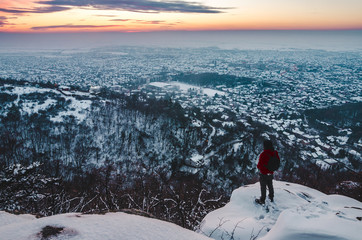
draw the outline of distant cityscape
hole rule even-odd
[[[0,54],[0,77],[53,83],[59,86],[81,86],[92,94],[97,94],[102,86],[131,95],[142,92],[151,98],[166,98],[179,103],[184,109],[198,107],[203,112],[220,113],[221,118],[213,121],[232,126],[237,120],[248,126],[248,118],[270,127],[279,137],[285,139],[291,147],[296,144],[301,148],[302,157],[306,160],[315,159],[318,164],[327,167],[343,160],[334,158],[342,148],[361,161],[362,138],[352,144],[347,144],[352,129],[339,129],[339,134],[321,137],[308,123],[303,111],[310,109],[319,109],[362,101],[362,70],[361,54],[351,52],[336,52],[317,50],[280,51],[274,50],[223,50],[216,48],[202,48],[198,49],[188,48],[169,48],[114,47],[94,49],[89,51],[74,50],[10,53]],[[210,87],[177,82],[175,76],[182,74],[198,75],[204,73],[213,73],[254,79],[249,83],[231,87],[221,84]],[[352,168],[346,158],[343,163],[348,168]],[[200,119],[195,119],[195,125],[199,124]]]

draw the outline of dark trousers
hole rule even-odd
[[[266,188],[268,185],[269,197],[272,201],[274,197],[274,191],[272,182],[273,178],[273,175],[268,175],[260,174],[260,180],[261,192],[261,196],[260,200],[263,202],[265,201],[266,197]]]

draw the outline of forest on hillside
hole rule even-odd
[[[333,106],[328,108],[320,109],[314,109],[306,111],[306,115],[310,118],[312,124],[317,128],[324,134],[330,134],[338,132],[341,129],[350,128],[352,132],[349,140],[352,144],[353,142],[357,143],[360,139],[362,135],[362,102],[358,102],[356,103],[348,103],[338,106]]]
[[[220,116],[210,113],[201,113],[198,108],[183,109],[179,104],[168,99],[158,99],[148,98],[142,93],[130,96],[105,89],[96,97],[76,96],[77,100],[88,100],[92,102],[85,119],[80,121],[70,115],[59,122],[50,120],[60,112],[70,110],[70,102],[64,96],[47,91],[25,94],[20,97],[5,93],[4,89],[11,87],[8,80],[1,83],[2,91],[0,98],[2,107],[8,106],[7,113],[1,116],[0,131],[0,209],[15,212],[22,212],[49,215],[67,212],[95,212],[118,211],[122,209],[136,209],[194,230],[208,212],[225,204],[235,188],[245,184],[258,181],[256,162],[259,154],[262,150],[263,133],[270,131],[266,126],[248,119],[248,125],[238,122],[233,126],[222,126],[212,121]],[[282,167],[276,176],[277,179],[299,182],[329,193],[339,192],[360,199],[362,197],[348,186],[347,181],[358,181],[359,176],[350,173],[337,165],[334,169],[324,170],[312,163],[303,162],[298,153],[298,146],[291,146],[271,134],[282,159]],[[55,100],[55,104],[45,110],[41,110],[33,114],[27,114],[22,111],[23,104],[30,99],[41,103],[50,99]],[[202,162],[195,165],[190,159],[195,155],[205,156]],[[32,83],[11,81],[14,86],[24,86]],[[33,85],[40,89],[52,89],[49,85]],[[192,124],[196,117],[203,120],[201,125]],[[223,130],[223,134],[212,134],[215,129]]]

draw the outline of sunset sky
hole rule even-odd
[[[0,0],[0,32],[84,32],[97,31],[137,32],[150,31],[183,30],[195,31],[202,30],[243,30],[276,29],[280,30],[289,29],[333,30],[346,29],[362,29],[362,0],[198,0],[184,1],[168,0],[161,1],[155,0]]]

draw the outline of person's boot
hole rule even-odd
[[[274,200],[271,196],[270,198],[269,196],[270,202],[274,202]]]
[[[256,203],[261,205],[265,204],[265,200],[259,199],[255,199],[255,201]]]

